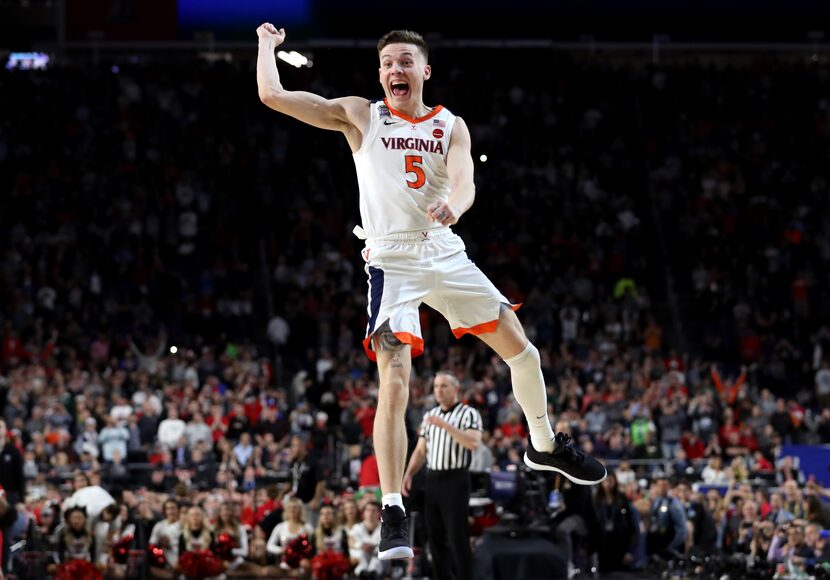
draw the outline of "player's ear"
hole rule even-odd
[[[431,76],[431,66],[429,65],[425,65],[424,71],[424,75],[423,80],[428,80]]]

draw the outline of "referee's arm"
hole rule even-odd
[[[428,425],[433,424],[447,431],[456,442],[470,451],[474,451],[481,442],[482,437],[482,433],[479,429],[475,428],[460,429],[454,426],[437,416],[427,416],[424,421]]]
[[[425,436],[420,436],[410,459],[403,478],[402,487],[402,495],[408,496],[413,478],[423,466],[426,460],[427,451],[426,440]]]

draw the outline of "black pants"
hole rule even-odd
[[[461,580],[472,580],[472,559],[470,547],[468,515],[469,515],[470,481],[468,470],[448,471],[428,471],[426,476],[424,510],[427,538],[433,560],[433,578],[437,580],[450,580],[454,578]]]

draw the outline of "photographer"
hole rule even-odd
[[[669,481],[664,477],[660,477],[652,486],[653,499],[651,505],[649,516],[649,524],[647,540],[647,549],[649,556],[672,557],[678,557],[683,551],[687,534],[686,515],[682,506],[677,499],[669,495],[670,488]]]
[[[685,510],[689,532],[686,544],[689,549],[704,554],[710,554],[715,551],[717,542],[717,529],[712,514],[707,508],[704,499],[698,494],[692,494],[691,488],[688,482],[684,480],[675,486],[674,494]]]
[[[750,544],[749,555],[752,564],[759,565],[767,561],[769,551],[775,529],[775,525],[770,521],[758,521],[753,524],[753,528],[752,539]]]
[[[785,524],[778,527],[771,543],[768,553],[768,560],[772,563],[785,562],[794,557],[806,558],[810,558],[813,554],[805,542],[804,528],[798,520],[796,522]]]
[[[727,520],[724,536],[723,548],[728,553],[739,553],[748,554],[750,551],[750,545],[753,539],[754,525],[760,520],[759,516],[757,503],[751,498],[745,497],[741,503],[739,512]]]
[[[830,530],[825,530],[816,524],[810,523],[805,527],[804,542],[812,554],[808,557],[808,564],[814,564],[818,562],[830,562],[830,543],[827,538],[830,538]]]

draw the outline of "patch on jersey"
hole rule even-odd
[[[440,129],[437,129],[437,128],[433,130],[433,136],[434,138],[439,139],[443,137],[444,136],[444,132]]]
[[[391,112],[385,104],[380,104],[378,108],[379,118],[387,117],[391,117]]]
[[[444,120],[440,119],[434,119],[433,121],[433,125],[439,127],[444,127],[446,126],[446,122]]]

